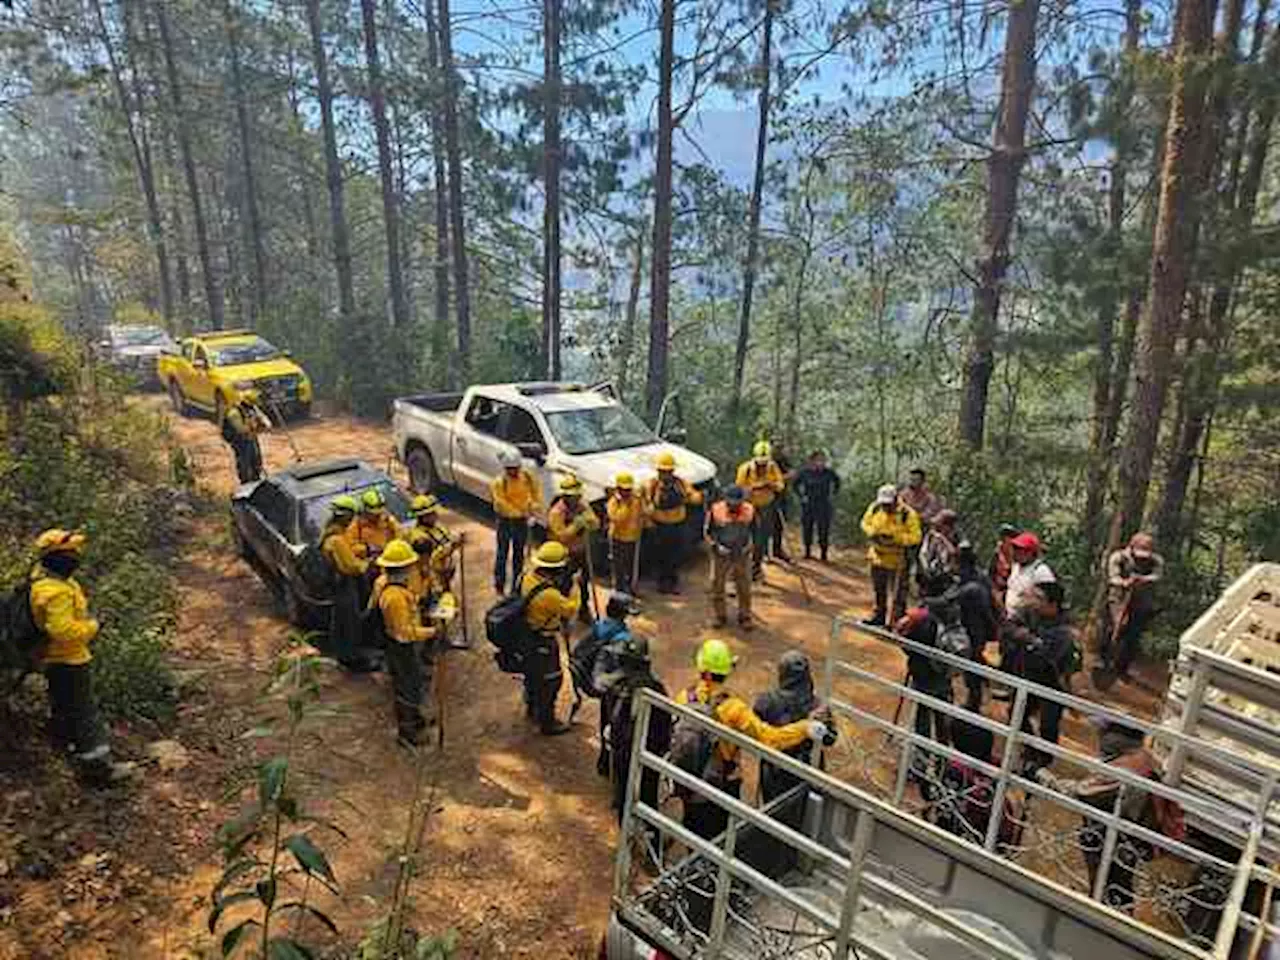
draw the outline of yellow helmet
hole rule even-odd
[[[434,495],[428,494],[415,496],[411,504],[411,512],[416,515],[436,512],[440,506],[438,499]]]
[[[615,480],[615,486],[620,490],[630,490],[634,489],[635,482],[632,474],[625,472],[616,475]]]
[[[583,488],[583,484],[577,476],[572,474],[566,474],[559,482],[559,491],[563,494],[572,496],[581,495]]]
[[[362,495],[362,503],[364,508],[368,510],[377,510],[385,507],[385,498],[381,491],[375,486],[364,491]]]
[[[68,552],[79,555],[83,550],[87,539],[83,533],[56,528],[43,531],[34,542],[39,556],[43,557],[53,553]]]
[[[410,566],[418,561],[418,555],[411,545],[402,539],[397,538],[390,541],[375,562],[381,567],[394,569]]]
[[[676,465],[674,454],[668,451],[665,451],[657,456],[656,466],[659,471],[671,471],[675,469]]]
[[[772,453],[771,445],[768,441],[762,440],[756,443],[753,448],[753,458],[760,460],[764,460],[770,458]]]
[[[724,640],[713,638],[703,642],[698,651],[695,662],[699,673],[707,673],[719,676],[728,676],[733,670],[737,660]]]
[[[564,567],[568,560],[568,551],[564,545],[555,541],[547,541],[540,546],[535,554],[533,563],[536,568],[543,569],[551,569]]]

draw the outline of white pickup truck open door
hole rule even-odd
[[[687,431],[683,425],[683,412],[678,391],[673,391],[665,397],[660,407],[655,430],[659,437],[669,442],[682,445],[687,438]]]

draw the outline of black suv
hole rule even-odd
[[[319,541],[334,497],[346,493],[359,500],[364,492],[375,487],[384,494],[388,511],[403,524],[410,515],[408,499],[387,474],[360,460],[344,459],[300,464],[239,488],[231,500],[234,533],[240,555],[250,564],[281,601],[291,623],[301,627],[318,625],[321,612],[331,604],[327,564],[319,554]]]

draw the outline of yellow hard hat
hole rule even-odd
[[[419,558],[417,553],[409,543],[401,539],[392,539],[375,562],[380,566],[386,568],[401,568],[409,566],[417,562]]]
[[[376,510],[385,507],[385,498],[381,491],[376,487],[372,487],[363,492],[362,498],[362,502],[365,509]]]
[[[768,459],[772,452],[770,442],[763,440],[756,442],[753,448],[753,457],[756,459]]]
[[[564,567],[568,560],[568,551],[564,545],[555,541],[547,541],[540,546],[534,556],[534,567],[542,569],[548,569]]]
[[[580,495],[583,489],[583,484],[576,475],[570,474],[566,474],[559,482],[559,490],[562,494],[571,495]]]
[[[656,463],[657,469],[661,471],[670,471],[675,469],[676,465],[674,454],[668,451],[666,451],[658,455]]]
[[[428,494],[415,496],[411,504],[411,510],[414,515],[435,512],[438,510],[440,505],[438,500],[434,495]]]
[[[618,474],[615,478],[615,486],[621,490],[633,490],[635,483],[633,475],[629,473],[624,472]]]
[[[56,528],[43,531],[35,541],[36,549],[41,557],[60,552],[69,552],[79,555],[82,551],[87,540],[83,533]]]
[[[708,673],[719,676],[728,676],[733,670],[737,660],[724,640],[713,638],[703,642],[698,651],[695,662],[699,673]]]

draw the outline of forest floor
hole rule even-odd
[[[156,749],[139,730],[116,730],[121,753],[144,762],[146,777],[132,790],[83,794],[42,746],[35,719],[11,724],[3,736],[7,757],[0,769],[0,959],[213,957],[218,943],[205,928],[210,892],[220,872],[215,830],[236,812],[251,764],[272,752],[270,740],[244,738],[263,716],[262,692],[291,632],[270,593],[235,553],[225,512],[195,517],[188,542],[175,558],[181,603],[172,659],[183,685],[178,717],[167,746]],[[467,530],[468,597],[474,649],[447,654],[446,747],[430,759],[436,801],[426,829],[424,867],[414,882],[410,925],[427,934],[457,929],[460,958],[594,958],[607,916],[616,830],[607,784],[595,771],[596,704],[588,703],[570,736],[543,739],[525,722],[518,680],[496,672],[482,636],[479,616],[491,602],[492,521],[483,505],[452,500],[443,517],[452,530]],[[416,772],[414,760],[396,745],[385,676],[348,677],[334,670],[326,673],[321,701],[338,714],[305,738],[297,759],[307,773],[302,800],[340,825],[349,837],[325,843],[343,893],[312,898],[338,922],[343,944],[351,945],[383,915],[392,896]],[[812,599],[808,604],[794,571],[771,565],[753,603],[761,624],[752,634],[730,634],[741,661],[732,686],[749,695],[770,687],[777,659],[786,649],[804,649],[817,666],[825,656],[834,614],[865,615],[871,598],[858,550],[836,550],[833,564],[803,563]],[[650,638],[657,672],[673,690],[692,680],[691,657],[710,630],[704,558],[698,557],[683,572],[683,595],[659,598],[648,581],[635,627]],[[291,428],[293,440],[304,459],[354,455],[384,467],[392,450],[387,428],[343,418],[324,418]],[[231,456],[210,421],[177,418],[173,430],[192,458],[199,483],[222,502],[234,485]],[[891,678],[901,678],[903,657],[876,641],[857,639],[844,655]],[[1157,701],[1159,668],[1152,668],[1145,686],[1116,688],[1111,703],[1149,716]],[[279,432],[263,441],[268,471],[289,465],[293,452]],[[1069,718],[1065,736],[1088,744],[1091,732]],[[893,712],[893,698],[882,692],[878,703],[862,702],[885,717]]]

